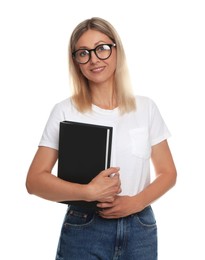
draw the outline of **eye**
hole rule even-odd
[[[96,52],[101,52],[105,51],[110,50],[110,47],[106,44],[102,44],[104,45],[99,45],[96,50],[98,51]]]
[[[79,50],[78,52],[78,56],[82,57],[86,57],[88,54],[89,56],[89,52],[86,50]]]

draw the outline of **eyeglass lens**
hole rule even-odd
[[[94,49],[89,50],[85,49],[80,49],[74,52],[73,54],[77,62],[83,64],[87,63],[90,60],[91,56],[91,52],[94,51],[96,56],[100,59],[103,60],[108,59],[111,54],[112,51],[111,48],[116,45],[110,44],[101,44],[103,45],[99,45]]]

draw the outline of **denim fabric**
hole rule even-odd
[[[157,260],[157,228],[155,218],[151,206],[149,206],[142,211],[124,218],[114,219],[109,220],[101,218],[97,213],[79,208],[75,206],[69,206],[63,223],[56,256],[56,260]]]

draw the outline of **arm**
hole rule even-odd
[[[176,179],[176,169],[174,163],[167,141],[165,140],[158,144],[153,146],[152,151],[151,157],[154,167],[156,176],[155,180],[142,191],[138,194],[132,197],[128,196],[116,196],[115,202],[109,203],[102,203],[98,206],[105,207],[111,207],[110,209],[102,211],[102,216],[106,218],[121,217],[129,215],[142,210],[147,206],[152,203],[166,193],[169,189],[175,185]]]
[[[120,192],[120,186],[119,175],[118,173],[112,178],[109,177],[110,174],[118,172],[119,169],[114,167],[107,170],[103,171],[87,185],[83,185],[69,182],[62,180],[51,173],[54,166],[57,160],[58,156],[58,151],[54,149],[46,147],[39,147],[29,169],[27,176],[26,182],[26,186],[27,190],[30,194],[34,194],[45,199],[56,201],[77,200],[81,200],[92,201],[97,200],[101,201],[108,200],[104,198],[109,198],[108,201],[112,201],[114,196]]]
[[[170,149],[169,148],[167,141],[165,140],[158,144],[153,146],[152,151],[151,157],[153,164],[156,178],[155,179],[151,184],[135,197],[137,198],[138,196],[141,202],[141,207],[142,209],[152,203],[163,195],[171,188],[175,185],[176,181],[177,174],[175,166]]]

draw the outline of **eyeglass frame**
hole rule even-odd
[[[111,44],[103,43],[105,44],[100,44],[95,47],[96,48],[91,49],[87,50],[89,49],[81,48],[79,49],[73,52],[72,51],[72,56],[76,61],[76,62],[80,64],[86,64],[90,61],[91,57],[91,52],[93,51],[98,59],[102,60],[106,60],[107,59],[111,56],[112,52],[112,47],[116,47],[116,43],[109,43]],[[100,58],[97,54],[96,49],[104,45],[106,45],[110,47],[110,53],[108,57],[104,58]],[[79,51],[79,50],[83,50],[87,51],[89,55],[89,59],[85,62],[84,63],[80,62],[77,60],[76,59],[75,54],[75,53]]]

